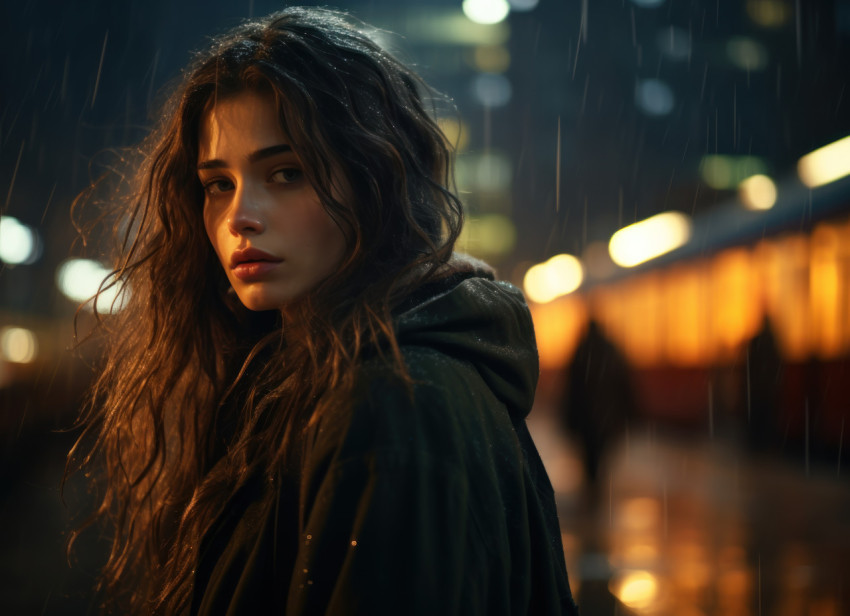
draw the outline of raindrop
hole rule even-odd
[[[797,63],[800,67],[802,58],[802,29],[801,6],[800,0],[795,0],[795,25],[796,41]]]
[[[748,424],[751,420],[751,388],[750,363],[749,348],[747,348],[745,352],[746,352],[746,381],[747,403],[747,414]]]
[[[805,468],[806,476],[809,477],[810,471],[810,462],[809,439],[809,401],[806,397],[805,404],[805,433],[804,437],[805,439],[804,443],[805,453]]]
[[[580,34],[581,42],[586,43],[587,42],[588,28],[588,0],[582,0],[581,9]]]
[[[576,71],[579,55],[581,44],[581,37],[578,37],[576,47],[571,78],[574,79]]]
[[[559,114],[557,121],[556,153],[556,169],[555,202],[555,211],[558,212],[560,204],[560,186],[561,180],[560,176],[561,160],[561,119]]]
[[[160,54],[160,49],[157,49],[155,53],[154,57],[150,71],[150,80],[147,95],[147,104],[150,105],[153,97],[153,91],[155,80],[156,73],[158,65]]]
[[[733,124],[732,122],[733,130],[733,149],[737,149],[737,85],[733,83]]]
[[[585,111],[588,92],[589,86],[589,80],[590,76],[589,73],[586,77],[583,91],[582,100],[579,112],[579,116],[583,116]]]
[[[93,91],[92,96],[91,104],[91,108],[93,108],[98,91],[102,70],[108,38],[108,31],[107,29],[104,39],[100,59]]]
[[[62,79],[60,89],[60,99],[63,103],[66,97],[67,91],[67,87],[69,78],[70,64],[70,56],[66,55],[64,66]]]
[[[51,203],[57,186],[57,182],[55,182],[48,197],[41,219],[40,224],[43,225],[47,214],[47,212]]]
[[[689,59],[691,52],[691,46],[690,35],[682,29],[675,26],[671,26],[658,32],[656,39],[659,50],[664,53],[672,59],[678,61],[683,61]]]
[[[3,211],[8,211],[12,193],[15,183],[16,178],[21,160],[22,154],[24,150],[25,142],[26,141],[22,141],[17,158],[10,183],[9,189],[8,189],[5,203]]]
[[[713,438],[714,436],[714,414],[713,393],[713,389],[712,384],[709,380],[708,389],[708,401],[709,423],[709,429],[710,437]]]

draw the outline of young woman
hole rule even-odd
[[[104,324],[110,341],[107,362],[94,390],[86,421],[96,444],[84,457],[73,451],[70,459],[102,469],[102,501],[97,513],[115,529],[110,558],[103,571],[102,590],[107,609],[123,613],[260,614],[574,614],[551,486],[525,426],[538,374],[532,323],[521,294],[480,263],[451,255],[462,221],[461,205],[447,187],[451,158],[445,139],[422,105],[419,78],[337,13],[313,9],[290,9],[238,28],[220,39],[191,67],[147,145],[129,206],[115,278],[128,290],[129,304]]]

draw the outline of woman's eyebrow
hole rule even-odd
[[[261,149],[251,153],[248,157],[249,162],[254,163],[278,154],[292,151],[292,147],[287,144],[278,144]],[[221,168],[225,168],[229,165],[222,159],[213,159],[201,162],[197,166],[198,170]]]

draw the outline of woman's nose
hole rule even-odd
[[[230,231],[235,235],[256,235],[262,233],[265,228],[260,205],[255,198],[254,198],[244,190],[236,190],[227,221]]]

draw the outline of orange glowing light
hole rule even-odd
[[[829,225],[821,225],[814,230],[811,241],[810,282],[810,293],[813,336],[812,346],[821,357],[825,359],[838,356],[842,350],[841,340],[842,312],[841,302],[843,281],[841,274],[841,265],[838,257],[840,241],[840,236],[837,228]]]
[[[673,268],[667,275],[665,282],[664,317],[663,322],[666,330],[665,343],[665,355],[673,364],[684,365],[696,365],[706,362],[710,359],[707,335],[708,314],[707,307],[709,298],[707,293],[703,268],[695,264]]]
[[[662,278],[658,272],[650,272],[637,279],[627,282],[622,293],[622,309],[625,316],[622,329],[624,350],[630,362],[634,365],[640,366],[655,365],[661,358],[661,319],[663,302],[662,289]]]
[[[569,296],[544,304],[531,304],[530,309],[535,329],[540,365],[544,369],[559,369],[563,367],[574,352],[585,326],[587,318],[587,311],[583,301],[578,296]]]
[[[809,238],[802,235],[796,235],[777,240],[776,265],[778,270],[777,285],[777,312],[775,316],[778,343],[784,356],[794,361],[807,359],[811,349],[811,337],[810,333],[811,315],[809,296]]]
[[[761,279],[754,271],[754,257],[748,249],[730,249],[716,256],[712,261],[710,268],[712,308],[710,318],[712,325],[712,333],[718,348],[719,356],[726,358],[733,356],[736,349],[747,342],[757,331],[762,319],[761,292]]]
[[[648,571],[627,571],[617,579],[612,581],[609,590],[624,604],[630,608],[640,610],[648,609],[658,600],[659,586],[657,577]]]

